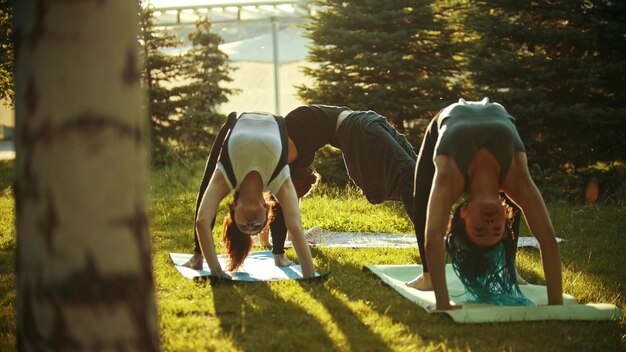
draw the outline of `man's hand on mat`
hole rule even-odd
[[[273,254],[274,261],[276,266],[279,267],[287,267],[294,263],[290,260],[291,259],[286,258],[284,254]]]
[[[196,270],[199,270],[203,268],[203,256],[202,254],[194,253],[190,260],[182,265],[183,266]]]
[[[432,283],[431,281],[430,274],[428,273],[423,273],[413,280],[405,283],[406,286],[414,288],[423,291],[432,291],[433,289]]]

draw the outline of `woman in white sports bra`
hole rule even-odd
[[[227,270],[234,271],[243,263],[252,246],[251,236],[258,234],[264,227],[270,215],[270,207],[265,201],[263,193],[268,191],[272,193],[281,205],[303,273],[304,278],[315,276],[311,254],[303,232],[296,193],[291,179],[287,162],[287,154],[288,139],[283,117],[262,113],[246,113],[238,115],[231,113],[219,132],[209,157],[198,197],[195,225],[196,235],[196,253],[186,265],[193,268],[201,268],[203,255],[206,260],[213,276],[229,278],[228,274],[222,269],[217,257],[212,231],[219,204],[231,191],[235,191],[233,203],[229,205],[230,211],[224,220],[224,228],[223,237],[230,261]]]

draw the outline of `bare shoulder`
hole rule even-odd
[[[448,155],[439,155],[435,157],[434,161],[436,168],[434,178],[435,187],[437,188],[444,187],[448,189],[453,197],[459,196],[465,188],[465,179],[453,158]]]
[[[225,197],[230,191],[230,187],[221,171],[217,168],[212,175],[205,193],[211,193],[213,197],[214,195],[221,199]]]
[[[212,175],[210,180],[210,184],[213,184],[217,186],[224,187],[228,187],[228,184],[224,175],[220,169],[216,168]]]
[[[451,177],[454,173],[454,171],[458,171],[460,173],[456,164],[451,156],[444,154],[440,154],[442,155],[437,155],[434,159],[434,163],[437,171],[437,175],[441,177]]]
[[[530,188],[535,187],[529,170],[527,157],[525,152],[517,151],[515,153],[508,171],[503,183],[503,191],[513,199],[519,199],[528,192]]]
[[[279,188],[276,194],[274,195],[280,204],[284,206],[289,203],[293,203],[294,197],[297,204],[297,197],[295,189],[292,181],[290,177],[288,177]]]
[[[526,153],[521,151],[516,151],[513,157],[507,174],[504,181],[506,183],[510,179],[515,180],[521,178],[529,178],[530,174],[528,165],[528,161]]]

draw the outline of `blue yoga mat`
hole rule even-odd
[[[287,267],[279,267],[275,266],[271,251],[259,251],[255,252],[251,252],[245,260],[243,264],[237,271],[231,272],[227,272],[231,277],[234,282],[248,282],[273,281],[295,279],[304,279],[302,273],[300,265],[293,264]],[[185,263],[192,257],[192,254],[180,253],[170,253],[170,257],[177,270],[185,277],[190,279],[211,278],[211,273],[205,259],[203,262],[203,269],[197,270],[182,266]],[[218,255],[218,259],[222,268],[226,268],[228,259],[223,255]],[[323,277],[318,272],[313,279]]]

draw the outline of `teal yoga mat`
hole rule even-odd
[[[620,309],[611,304],[601,303],[580,304],[570,295],[564,294],[564,305],[558,306],[548,306],[546,287],[538,285],[524,285],[520,286],[523,293],[538,306],[498,306],[486,304],[466,304],[467,297],[463,286],[449,263],[446,267],[446,276],[450,297],[452,302],[463,305],[462,309],[443,312],[459,323],[478,323],[551,320],[606,320],[621,319],[623,315]],[[366,267],[404,297],[417,304],[430,313],[430,307],[435,305],[434,291],[421,291],[406,286],[405,283],[413,279],[422,272],[422,265],[371,265]]]
[[[275,266],[271,251],[259,251],[250,253],[238,271],[232,272],[228,272],[234,282],[247,282],[272,281],[294,279],[303,279],[302,273],[300,265],[293,264],[287,267],[279,267]],[[203,263],[203,269],[197,270],[182,266],[185,263],[192,257],[192,254],[178,253],[170,253],[170,257],[177,270],[186,278],[193,279],[210,278],[211,274],[205,259]],[[222,255],[218,255],[218,259],[223,269],[227,266],[227,259]],[[313,279],[324,276],[317,273]]]

